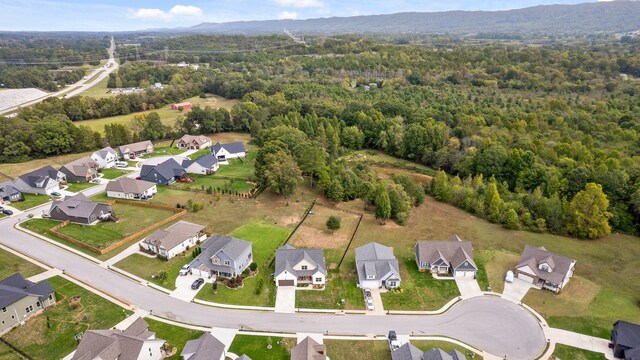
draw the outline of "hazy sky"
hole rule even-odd
[[[83,31],[117,31],[167,27],[182,27],[195,25],[204,22],[223,22],[243,20],[288,19],[299,19],[323,17],[363,15],[416,11],[478,10],[504,10],[544,4],[568,4],[586,2],[579,0],[387,0],[197,0],[128,0],[97,1],[93,0],[0,0],[0,30],[18,31],[23,30],[56,31],[62,30]]]

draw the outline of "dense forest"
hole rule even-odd
[[[313,39],[310,43],[266,50],[209,53],[173,52],[174,60],[202,62],[205,57],[209,65],[196,72],[129,61],[112,80],[131,85],[168,78],[171,85],[160,91],[98,100],[87,98],[55,99],[22,111],[17,118],[2,120],[12,123],[0,130],[0,155],[5,162],[74,151],[82,144],[89,148],[125,132],[129,138],[157,138],[195,132],[243,131],[251,133],[262,146],[257,161],[256,179],[286,196],[302,174],[322,188],[330,199],[337,201],[361,198],[376,206],[378,218],[405,223],[410,205],[419,203],[424,192],[409,179],[399,177],[390,182],[378,182],[369,167],[343,156],[353,150],[374,149],[440,170],[426,190],[438,198],[510,228],[523,228],[594,239],[615,230],[635,234],[640,225],[640,95],[640,42],[631,37],[596,40],[586,38],[534,46],[428,38],[415,42],[343,36]],[[244,100],[230,111],[196,107],[177,122],[174,128],[136,126],[130,129],[109,129],[106,140],[75,125],[74,121],[149,109],[198,93],[211,93]],[[204,48],[223,48],[225,37],[189,36],[176,39],[153,38],[154,48],[182,45],[191,50],[197,42]],[[57,121],[74,130],[79,139],[66,148],[41,146],[54,139]],[[275,44],[284,40],[276,35],[265,42]]]

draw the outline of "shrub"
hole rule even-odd
[[[168,276],[166,271],[163,270],[161,271],[157,274],[157,278],[163,280],[167,279],[167,275]]]
[[[341,225],[341,218],[336,216],[330,216],[327,221],[326,224],[327,227],[332,233],[340,229]]]
[[[255,272],[257,270],[258,266],[256,262],[253,262],[249,265],[249,269],[253,272]]]

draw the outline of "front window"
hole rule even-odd
[[[322,278],[319,277],[314,280],[317,282],[322,282]]]
[[[367,275],[367,279],[375,279],[375,276],[373,275]]]
[[[301,269],[302,267],[302,270],[308,270],[308,266],[306,265],[302,265]]]
[[[225,260],[224,262],[224,266],[225,265],[229,266],[230,265],[230,261],[229,260]]]
[[[28,314],[33,311],[33,305],[29,305],[29,306],[25,308],[25,312]]]

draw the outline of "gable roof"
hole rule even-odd
[[[250,357],[245,354],[242,355],[235,360],[253,360]]]
[[[424,353],[423,358],[425,360],[452,360],[452,358],[449,354],[442,350],[438,348],[434,348]]]
[[[182,167],[187,168],[193,164],[197,164],[203,167],[204,168],[210,169],[214,167],[218,162],[218,160],[211,154],[204,154],[194,160],[186,159],[185,158],[182,162]]]
[[[153,147],[153,144],[148,139],[147,141],[143,141],[130,144],[123,145],[118,148],[120,153],[123,154],[127,152],[137,152],[146,151],[149,146]]]
[[[82,193],[79,193],[73,196],[67,196],[62,200],[54,200],[51,205],[50,212],[57,207],[64,213],[68,216],[72,217],[81,218],[85,218],[89,217],[98,205],[101,204],[107,205],[109,204],[95,202],[91,200]]]
[[[64,168],[68,170],[72,174],[76,176],[85,176],[90,171],[98,171],[94,169],[96,169],[98,165],[91,157],[87,156],[63,165],[60,170]]]
[[[313,275],[317,270],[323,274],[326,275],[326,264],[322,249],[313,248],[307,249],[298,249],[288,244],[276,250],[275,273],[277,275],[285,271],[300,276],[308,276]],[[292,268],[303,260],[309,262],[315,269],[303,270],[296,270]]]
[[[180,177],[184,175],[185,171],[183,167],[173,158],[170,158],[156,165],[143,165],[140,172],[141,176],[147,176],[151,171],[155,169],[160,176],[167,180],[171,179],[175,177]]]
[[[130,193],[138,194],[142,193],[156,185],[155,183],[147,181],[141,180],[137,180],[127,177],[122,177],[118,179],[108,182],[105,189],[107,191]]]
[[[38,283],[35,283],[25,279],[20,273],[16,273],[0,281],[0,308],[6,307],[28,296],[36,296],[40,299],[42,299],[54,292],[54,290],[46,279]]]
[[[397,349],[391,352],[392,360],[423,360],[423,351],[419,349],[412,344],[408,342],[401,346]]]
[[[218,142],[210,149],[212,149],[212,153],[216,154],[223,148],[230,153],[235,153],[246,152],[245,145],[241,142],[234,142],[223,144],[219,142]]]
[[[197,339],[188,341],[181,352],[181,356],[183,356],[184,360],[219,360],[224,353],[225,345],[210,333],[206,333]]]
[[[7,181],[3,182],[0,182],[0,199],[6,197],[10,197],[11,195],[20,194],[21,192],[15,187],[11,181]]]
[[[291,351],[291,360],[326,360],[326,346],[317,342],[310,337],[306,337],[306,338],[296,345]]]
[[[203,135],[191,135],[185,134],[187,135],[183,135],[179,141],[182,141],[186,143],[190,143],[194,142],[198,145],[200,146],[209,142],[211,142],[211,139]]]
[[[452,358],[454,360],[466,360],[466,356],[463,353],[456,349],[453,349],[448,352],[448,353]]]
[[[117,155],[116,151],[114,149],[109,146],[102,149],[95,151],[94,154],[99,157],[105,160],[108,154]]]
[[[516,269],[527,265],[534,271],[538,278],[556,284],[561,284],[570,270],[572,265],[576,261],[567,257],[548,251],[543,247],[535,247],[526,245]],[[551,272],[538,269],[538,265],[544,263],[548,263],[552,262]]]
[[[416,248],[418,255],[418,261],[428,263],[433,263],[442,258],[450,264],[455,269],[466,261],[473,265],[477,270],[477,266],[472,258],[473,251],[471,242],[460,239],[457,235],[453,235],[451,238],[445,241],[431,240],[421,240],[416,243]]]
[[[210,237],[200,246],[201,252],[192,263],[192,267],[198,267],[203,264],[211,270],[215,265],[211,262],[211,258],[221,252],[225,254],[233,260],[238,260],[241,255],[249,248],[251,248],[251,244],[250,242],[232,237],[215,235]]]
[[[371,276],[376,280],[380,280],[385,275],[391,273],[392,278],[400,279],[400,275],[398,262],[393,253],[393,248],[373,242],[356,248],[356,264],[359,280],[361,282]]]
[[[189,237],[199,234],[205,228],[204,226],[181,220],[165,229],[160,229],[154,232],[144,239],[143,242],[169,250],[181,244]]]
[[[356,257],[356,261],[375,260],[391,260],[396,259],[393,253],[393,248],[385,246],[375,242],[372,242],[365,245],[359,247],[355,249]]]
[[[57,181],[58,173],[59,171],[51,166],[46,166],[17,177],[26,183],[31,187],[37,188],[46,187],[46,183],[51,180]]]
[[[616,344],[624,346],[631,348],[636,348],[640,349],[640,325],[628,322],[621,320],[619,320],[614,323],[613,330],[616,334]]]

